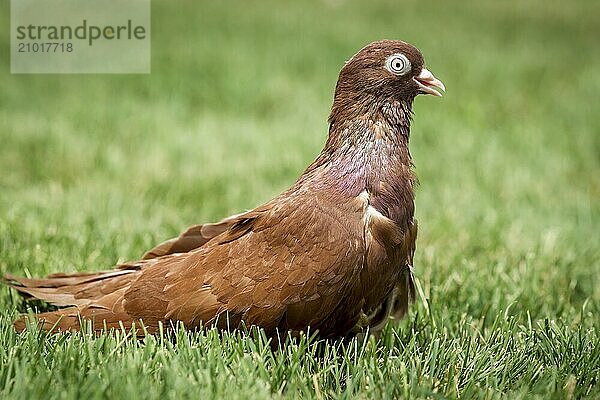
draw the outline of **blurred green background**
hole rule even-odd
[[[550,320],[580,336],[589,336],[591,349],[598,351],[600,284],[600,115],[598,111],[600,84],[600,1],[407,1],[207,2],[153,0],[152,6],[152,72],[148,75],[10,75],[9,1],[0,5],[0,271],[38,276],[53,272],[103,268],[137,257],[154,244],[179,233],[188,225],[215,220],[265,202],[288,187],[319,152],[328,134],[326,122],[339,69],[348,58],[370,41],[386,38],[406,40],[421,49],[429,69],[447,85],[443,99],[421,96],[415,101],[410,147],[421,183],[416,200],[420,228],[415,269],[424,293],[408,319],[427,321],[431,314],[448,321],[450,329],[464,323],[486,330],[498,315],[511,316],[522,323]],[[600,370],[597,361],[577,372],[553,369],[557,383],[535,391],[542,396],[593,395],[588,378]],[[514,390],[527,398],[530,386],[546,375],[502,377],[492,374],[479,384],[486,396],[502,395]],[[1,288],[0,305],[8,310],[1,321],[5,348],[24,346],[23,340],[9,329],[19,301],[7,288]],[[394,383],[397,376],[383,374],[376,384],[355,387],[352,396]],[[431,389],[444,380],[432,373],[417,381]],[[7,371],[0,378],[6,394],[16,394]],[[26,361],[26,355],[2,358],[4,368]],[[294,390],[280,391],[266,378],[267,393],[294,395]],[[29,377],[50,375],[50,366],[31,369]],[[153,390],[158,381],[139,376]],[[335,397],[336,390],[324,386],[321,392]],[[451,397],[460,393],[437,389]]]

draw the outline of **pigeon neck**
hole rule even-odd
[[[329,136],[324,151],[332,151],[348,145],[355,147],[369,146],[374,142],[383,142],[392,146],[407,147],[409,138],[412,109],[412,104],[398,101],[389,101],[382,104],[357,106],[352,107],[346,110],[336,110],[335,105],[329,120]]]
[[[408,147],[411,111],[408,105],[397,102],[385,104],[375,112],[346,119],[330,119],[329,137],[325,147],[319,156],[306,172],[300,181],[311,186],[322,186],[339,191],[347,196],[356,196],[364,191],[371,193],[380,193],[382,183],[390,188],[404,187],[413,180],[412,161]]]
[[[353,158],[358,162],[373,162],[379,156],[392,157],[407,165],[411,164],[410,154],[408,148],[412,110],[412,102],[389,101],[379,104],[375,103],[371,106],[359,104],[344,110],[333,109],[330,117],[329,136],[322,154],[329,155],[333,162],[338,158]]]

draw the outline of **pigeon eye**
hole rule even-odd
[[[403,75],[410,71],[411,67],[411,63],[405,55],[397,53],[399,54],[394,54],[388,57],[386,61],[386,68],[392,73],[398,75]]]

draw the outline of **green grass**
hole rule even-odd
[[[398,397],[443,398],[600,398],[600,116],[598,109],[600,54],[598,50],[600,3],[593,1],[451,2],[387,1],[366,6],[357,1],[259,2],[245,9],[237,2],[153,2],[151,75],[9,75],[8,27],[0,31],[0,234],[0,272],[41,276],[52,272],[101,269],[138,256],[154,244],[195,223],[213,220],[260,204],[289,186],[324,144],[334,84],[342,62],[370,40],[401,37],[422,49],[429,67],[449,88],[444,99],[418,97],[410,145],[421,183],[416,201],[420,230],[415,265],[420,288],[418,300],[405,320],[389,324],[382,337],[342,342],[297,341],[273,352],[260,334],[184,333],[136,341],[121,334],[45,336],[33,330],[18,336],[10,324],[23,304],[9,289],[0,287],[0,399],[128,398],[375,398]],[[9,27],[9,2],[0,3],[0,25]]]

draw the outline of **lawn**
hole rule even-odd
[[[405,319],[389,323],[382,336],[344,342],[302,339],[273,351],[260,333],[183,332],[136,341],[119,332],[96,337],[85,334],[47,336],[35,331],[15,334],[10,321],[27,307],[11,289],[0,287],[0,398],[4,399],[329,398],[600,398],[600,57],[598,49],[600,2],[488,1],[454,3],[443,1],[367,2],[334,0],[302,2],[171,2],[154,0],[152,7],[152,72],[148,75],[10,75],[8,27],[0,33],[0,272],[36,276],[54,272],[102,269],[140,256],[146,249],[196,223],[211,221],[256,206],[287,188],[319,152],[326,138],[328,114],[337,75],[343,62],[370,40],[395,37],[416,44],[424,53],[429,69],[447,85],[445,98],[417,97],[410,145],[420,182],[416,204],[420,228],[415,264],[419,298]],[[0,25],[9,27],[9,1],[0,3]]]

